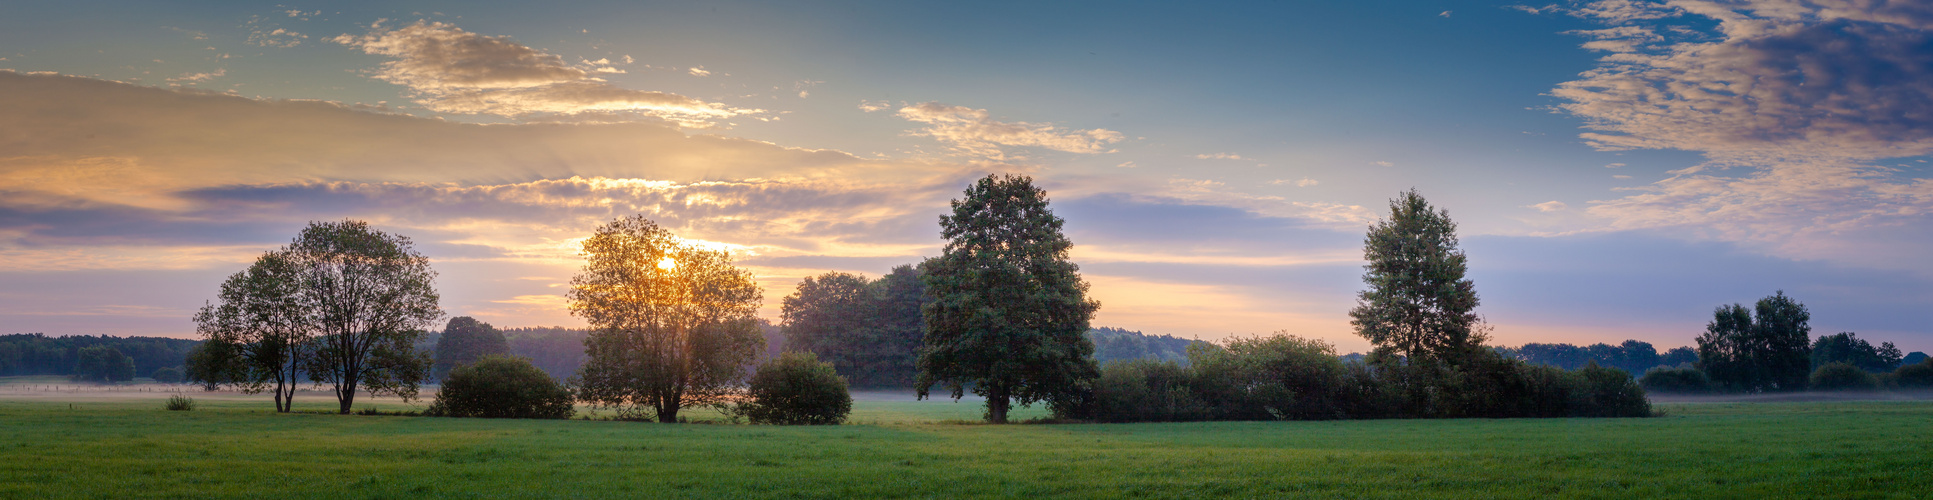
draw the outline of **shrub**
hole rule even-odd
[[[1194,372],[1192,385],[1215,419],[1252,420],[1287,419],[1331,419],[1347,417],[1341,397],[1345,370],[1330,344],[1318,339],[1304,339],[1279,332],[1273,336],[1233,339],[1226,346],[1198,345],[1189,347],[1190,366]]]
[[[807,352],[787,352],[762,364],[751,378],[749,390],[749,401],[738,404],[735,412],[745,416],[753,423],[792,425],[837,425],[845,420],[851,409],[852,401],[846,380],[838,374],[831,364],[819,361],[814,354]]]
[[[1639,379],[1639,383],[1645,390],[1664,393],[1675,393],[1694,394],[1711,392],[1712,387],[1711,380],[1701,371],[1692,367],[1673,367],[1659,366],[1646,371],[1644,375]]]
[[[182,381],[183,377],[183,372],[180,368],[174,367],[162,367],[155,370],[151,377],[157,382],[162,383],[178,383]]]
[[[1573,373],[1579,379],[1581,391],[1573,398],[1569,416],[1578,417],[1647,417],[1653,415],[1643,389],[1627,372],[1614,368],[1600,367],[1594,363]]]
[[[1893,381],[1897,387],[1909,389],[1918,389],[1933,388],[1933,357],[1917,363],[1899,367],[1893,374]]]
[[[1195,395],[1191,384],[1192,376],[1189,369],[1174,362],[1143,359],[1111,361],[1102,367],[1100,376],[1094,383],[1091,418],[1111,422],[1158,421],[1188,421],[1203,420],[1210,417],[1207,406]]]
[[[196,402],[191,398],[177,392],[168,399],[165,404],[166,409],[172,411],[190,411],[195,408]]]
[[[559,419],[569,418],[574,413],[572,393],[524,358],[495,355],[483,357],[471,364],[453,369],[442,385],[433,403],[424,414],[435,416],[496,418],[536,418]]]
[[[1876,377],[1852,364],[1843,362],[1835,362],[1823,365],[1812,373],[1809,380],[1811,388],[1815,390],[1838,391],[1864,391],[1875,390],[1879,388],[1879,383]]]

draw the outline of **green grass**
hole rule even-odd
[[[265,396],[248,399],[200,397],[200,404],[194,412],[164,411],[165,392],[142,398],[69,402],[17,397],[0,402],[0,498],[36,497],[471,498],[583,497],[704,498],[731,497],[841,498],[858,497],[1371,497],[1404,498],[1542,497],[1643,498],[1777,497],[1922,498],[1933,484],[1933,402],[1692,404],[1663,406],[1670,416],[1644,419],[1455,420],[964,426],[982,410],[974,403],[857,401],[852,425],[828,427],[676,425],[602,421],[521,421],[271,413]],[[334,408],[323,396],[305,395],[301,409]]]

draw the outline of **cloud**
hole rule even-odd
[[[1000,160],[1008,157],[1001,147],[1033,147],[1074,153],[1093,154],[1116,152],[1106,146],[1125,139],[1121,133],[1105,129],[1073,130],[1060,128],[1054,125],[1023,122],[1004,122],[993,120],[987,110],[948,105],[936,102],[925,102],[900,108],[896,115],[904,119],[929,125],[913,134],[932,138],[951,145],[953,149],[965,154]]]
[[[1379,166],[1386,167],[1393,167],[1394,163],[1387,161],[1374,161],[1369,164]]]
[[[1317,185],[1320,183],[1314,179],[1304,178],[1299,180],[1279,179],[1271,181],[1268,184],[1275,185],[1293,185],[1299,187],[1308,187]]]
[[[1784,256],[1813,255],[1847,235],[1877,227],[1902,229],[1922,227],[1933,210],[1933,183],[1905,169],[1878,165],[1883,159],[1933,154],[1933,50],[1933,5],[1917,2],[1845,0],[1752,0],[1731,2],[1681,1],[1659,4],[1624,1],[1593,2],[1565,12],[1610,25],[1604,29],[1572,32],[1594,39],[1586,48],[1612,51],[1577,80],[1560,84],[1550,93],[1563,101],[1557,109],[1585,120],[1584,140],[1601,150],[1672,149],[1703,153],[1707,162],[1672,172],[1670,177],[1630,191],[1624,198],[1595,201],[1586,211],[1607,221],[1611,229],[1672,228],[1688,235],[1753,243]],[[1685,26],[1685,19],[1697,19],[1707,30]]]
[[[1236,154],[1221,152],[1208,154],[1199,154],[1195,155],[1195,158],[1200,159],[1214,159],[1237,160],[1244,160],[1248,159]]]
[[[180,76],[166,79],[169,82],[180,82],[197,83],[211,80],[225,75],[225,69],[217,69],[216,71],[199,73],[185,73]]]
[[[1533,208],[1541,212],[1548,213],[1562,211],[1566,209],[1567,205],[1559,201],[1554,201],[1554,200],[1527,206],[1527,208]]]
[[[437,112],[461,114],[485,114],[524,119],[551,116],[578,116],[602,120],[646,117],[670,121],[686,127],[705,128],[735,116],[764,113],[758,109],[739,108],[666,92],[625,89],[592,75],[617,71],[608,64],[569,65],[559,56],[540,51],[501,36],[495,37],[468,32],[447,23],[419,22],[391,30],[378,24],[362,35],[340,35],[330,40],[368,53],[392,58],[372,73],[375,78],[411,88],[420,104]]]
[[[701,67],[693,67],[688,69],[687,73],[692,76],[701,77],[709,76],[713,73]]]
[[[892,108],[891,102],[885,100],[875,101],[867,100],[863,100],[858,104],[858,109],[869,113]]]

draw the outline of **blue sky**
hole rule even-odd
[[[1599,0],[1575,2],[1091,3],[569,3],[385,2],[275,5],[106,2],[6,6],[0,14],[0,127],[0,331],[192,336],[189,315],[226,275],[290,238],[306,221],[358,217],[412,238],[436,261],[446,311],[508,326],[579,324],[563,310],[560,289],[577,266],[572,243],[604,219],[642,212],[690,238],[734,250],[765,286],[768,317],[799,278],[832,270],[877,274],[939,252],[936,217],[972,178],[994,172],[1028,173],[1051,192],[1102,309],[1095,324],[1203,338],[1285,331],[1363,350],[1345,316],[1359,288],[1361,233],[1394,194],[1414,186],[1458,220],[1497,343],[1649,341],[1664,347],[1690,344],[1714,307],[1786,291],[1812,307],[1816,334],[1850,330],[1912,350],[1933,350],[1933,264],[1929,264],[1933,107],[1933,9],[1913,2]]]

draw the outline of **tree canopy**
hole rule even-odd
[[[221,285],[217,302],[205,305],[194,317],[198,333],[211,345],[202,351],[200,373],[223,373],[221,377],[208,377],[202,380],[211,385],[230,384],[249,394],[272,389],[277,412],[288,412],[305,364],[316,347],[312,342],[317,332],[312,297],[308,295],[297,260],[286,249],[264,253],[248,268],[231,276]]]
[[[1845,363],[1869,372],[1878,373],[1890,371],[1902,365],[1903,356],[1900,350],[1890,342],[1884,342],[1879,346],[1875,347],[1866,340],[1857,338],[1854,332],[1842,332],[1837,334],[1821,336],[1814,341],[1811,347],[1811,367],[1816,370],[1830,363]]]
[[[1390,215],[1370,227],[1363,244],[1367,270],[1362,279],[1369,288],[1359,293],[1357,307],[1350,311],[1355,332],[1381,349],[1397,354],[1413,362],[1427,357],[1452,362],[1467,356],[1485,340],[1480,318],[1472,311],[1480,303],[1472,282],[1465,278],[1467,258],[1459,248],[1455,224],[1445,210],[1434,209],[1414,188],[1390,201]]]
[[[1810,373],[1809,313],[1804,305],[1780,292],[1757,301],[1755,311],[1740,304],[1721,306],[1714,311],[1714,319],[1707,325],[1706,332],[1698,338],[1698,365],[1715,383],[1732,390],[1752,392],[1773,390],[1782,391],[1802,390],[1807,386]]]
[[[728,253],[687,244],[642,215],[612,220],[583,242],[584,267],[573,281],[569,295],[571,312],[589,322],[592,330],[585,342],[587,360],[577,376],[581,399],[619,411],[625,418],[653,418],[664,423],[676,423],[679,409],[705,404],[723,408],[745,376],[745,369],[763,347],[763,337],[754,316],[762,295],[750,272],[732,265]]]
[[[462,316],[451,319],[437,340],[431,377],[443,381],[455,368],[475,362],[485,356],[510,354],[509,345],[503,333],[488,323],[481,322],[472,317]]]
[[[409,238],[376,230],[363,221],[346,220],[339,222],[311,222],[286,249],[301,277],[307,306],[312,308],[317,333],[314,352],[306,369],[312,380],[332,385],[341,413],[349,413],[359,390],[414,399],[421,381],[425,379],[431,362],[428,355],[414,346],[442,314],[433,284],[436,274],[430,267],[428,258],[415,251]]]
[[[902,265],[876,280],[846,273],[832,272],[802,280],[794,294],[783,299],[782,314],[786,350],[813,352],[820,359],[831,364],[856,387],[907,387],[913,384],[917,370],[916,361],[923,338],[921,311],[924,289],[917,270],[909,265]]]
[[[934,384],[946,387],[957,400],[968,390],[986,398],[988,421],[1004,424],[1013,401],[1025,405],[1044,400],[1052,407],[1073,405],[1099,373],[1091,355],[1095,347],[1084,335],[1099,303],[1086,297],[1088,287],[1067,255],[1072,244],[1061,232],[1063,221],[1049,210],[1046,194],[1023,175],[988,175],[966,190],[964,198],[951,201],[952,214],[941,216],[942,236],[948,240],[942,255],[925,261],[921,267],[929,301],[923,308],[925,332],[917,390],[923,398]]]

